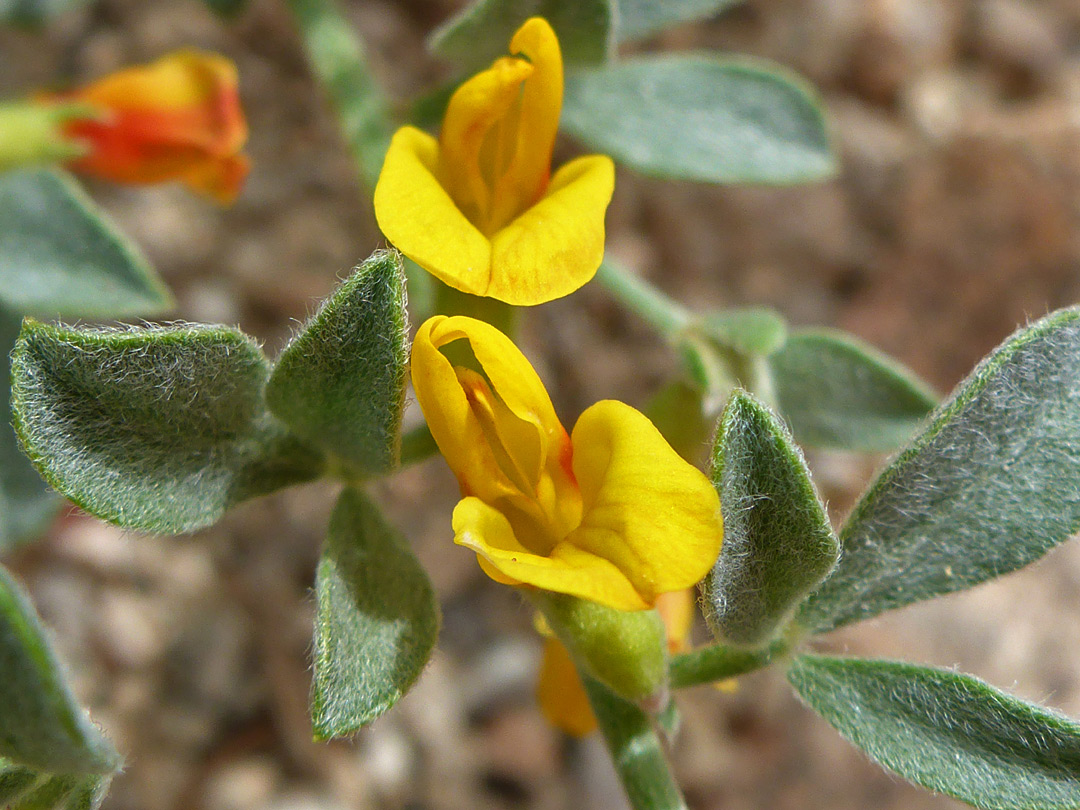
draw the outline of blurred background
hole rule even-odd
[[[750,0],[717,19],[674,29],[642,45],[648,49],[718,48],[773,58],[806,76],[823,95],[843,169],[831,182],[784,189],[730,188],[647,180],[621,170],[608,220],[610,251],[673,296],[697,308],[750,304],[774,306],[796,325],[825,324],[847,329],[907,363],[944,394],[1019,323],[1080,300],[1080,3],[1070,0]],[[441,460],[434,458],[375,487],[427,566],[443,604],[444,625],[437,652],[413,693],[351,742],[314,745],[307,713],[314,568],[335,487],[315,484],[247,504],[209,532],[163,539],[120,531],[72,511],[9,562],[31,591],[71,669],[77,692],[128,759],[105,804],[109,810],[325,810],[356,808],[622,808],[624,802],[599,739],[567,740],[544,723],[531,694],[541,646],[520,598],[482,575],[471,553],[452,545],[449,519],[457,488]],[[384,244],[324,99],[314,83],[286,8],[275,0],[253,0],[237,21],[222,24],[197,0],[101,0],[36,33],[0,30],[0,98],[65,81],[80,82],[189,44],[222,52],[237,61],[251,132],[252,175],[236,206],[220,210],[177,187],[131,189],[91,184],[91,192],[144,249],[179,298],[175,318],[235,324],[264,341],[271,355],[353,265]],[[798,704],[779,672],[767,671],[741,679],[733,693],[702,687],[682,693],[683,729],[672,756],[691,805],[696,808],[943,810],[959,804],[914,788],[879,769]],[[1080,545],[1072,542],[1018,575],[822,637],[820,648],[958,667],[1030,699],[1080,717]],[[594,284],[578,294],[528,311],[522,342],[547,382],[566,424],[596,399],[613,397],[641,407],[677,367],[669,347]],[[403,102],[447,75],[424,50],[424,37],[462,4],[453,0],[362,0],[343,3],[390,95]],[[883,459],[811,452],[816,485],[840,519]]]

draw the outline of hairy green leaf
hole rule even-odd
[[[172,306],[171,296],[138,250],[110,223],[74,181],[58,172],[41,170],[0,173],[0,302],[19,312],[48,316],[83,317],[117,317],[154,314]]]
[[[60,664],[50,648],[43,628],[25,593],[5,569],[0,566],[0,707],[0,756],[32,769],[72,774],[111,773],[119,764],[119,758],[111,745],[76,704],[65,683]]]
[[[686,810],[686,803],[675,781],[665,755],[664,747],[649,718],[640,708],[618,696],[602,684],[584,674],[582,680],[601,731],[633,810]]]
[[[602,69],[584,70],[567,76],[562,122],[567,130],[593,148],[647,175],[720,183],[792,184],[832,176],[836,167],[817,98],[806,85],[774,66],[700,54],[684,54],[635,58]]]
[[[117,329],[71,329],[27,320],[13,355],[12,403],[16,429],[31,460],[56,489],[94,515],[123,526],[165,533],[189,531],[215,523],[229,507],[246,499],[322,474],[322,458],[292,435],[267,411],[263,396],[270,365],[257,345],[248,337],[230,328],[183,325],[165,328]]]
[[[10,353],[14,347],[21,323],[22,317],[0,304],[0,554],[40,533],[55,513],[61,499],[51,490],[18,447],[17,437],[11,425],[10,396]]]
[[[399,463],[401,417],[404,409],[407,354],[407,314],[405,308],[405,282],[400,255],[390,250],[374,253],[322,306],[282,353],[266,388],[268,407],[298,435],[323,449],[354,475],[385,473]]]
[[[326,546],[318,567],[316,584],[317,614],[315,631],[312,721],[317,740],[350,735],[392,707],[416,681],[428,659],[438,635],[439,608],[428,577],[400,535],[384,521],[376,506],[357,490],[345,489],[331,518]]]
[[[843,555],[833,574],[804,606],[796,620],[808,629],[822,631],[941,594],[958,591],[1026,566],[1080,530],[1080,327],[1080,308],[1059,311],[1015,333],[979,365],[937,412],[926,429],[883,472],[863,496],[841,531]]]
[[[114,774],[97,774],[83,775],[50,773],[26,768],[0,758],[0,805],[7,810],[98,810]]]
[[[834,330],[816,329],[793,332],[783,347],[769,358],[779,409],[788,421],[797,440],[810,446],[871,452],[894,450],[910,439],[936,404],[936,398],[927,386],[897,362],[849,335]]]
[[[740,645],[763,645],[779,631],[801,601],[818,585],[835,565],[840,547],[812,484],[802,455],[783,426],[763,405],[739,389],[731,397],[720,423],[714,451],[712,479],[720,494],[724,526],[724,542],[717,562],[703,582],[703,613],[716,638]]]
[[[617,36],[620,42],[644,38],[677,24],[701,19],[718,14],[744,1],[742,0],[617,0],[618,18]]]
[[[429,48],[437,54],[456,63],[468,73],[485,68],[495,59],[507,53],[507,47],[514,33],[526,19],[535,16],[544,17],[552,26],[558,38],[564,61],[569,66],[602,64],[610,58],[614,43],[614,0],[476,0],[434,32],[429,41]]]
[[[703,333],[729,349],[745,355],[770,355],[782,348],[787,338],[787,326],[783,318],[772,309],[761,307],[733,309],[706,314],[698,322],[698,326]]]
[[[1061,715],[1010,696],[973,677],[908,663],[806,655],[796,658],[787,676],[799,695],[847,739],[879,763],[915,783],[986,810],[1063,810],[1080,807],[1080,725]]]

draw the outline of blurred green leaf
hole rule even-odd
[[[287,0],[299,29],[305,51],[315,74],[328,96],[338,116],[340,128],[354,159],[362,181],[370,191],[374,189],[393,132],[389,104],[368,65],[363,44],[352,25],[343,16],[336,0]]]
[[[740,3],[744,0],[617,0],[618,17],[617,36],[620,42],[644,38],[677,24],[701,19],[718,14]]]
[[[385,473],[396,466],[399,460],[401,419],[404,407],[407,351],[407,314],[405,308],[405,281],[400,254],[382,250],[372,255],[332,294],[281,354],[267,386],[266,396],[270,409],[300,436],[338,460],[354,475]]]
[[[782,348],[787,338],[787,326],[783,318],[774,310],[763,307],[753,307],[715,312],[703,316],[696,322],[700,331],[727,348],[745,355],[770,355]]]
[[[807,85],[774,66],[700,54],[678,54],[630,59],[602,69],[583,70],[567,76],[562,121],[564,128],[597,151],[647,175],[719,183],[791,184],[826,178],[837,170],[817,97]]]
[[[90,513],[123,526],[164,533],[191,531],[215,523],[228,508],[246,499],[322,474],[320,456],[286,431],[268,411],[262,397],[270,366],[258,346],[248,337],[228,327],[186,326],[133,329],[72,329],[26,321],[14,352],[12,400],[16,429],[32,461],[54,487]]]
[[[226,19],[234,18],[240,14],[247,6],[247,0],[204,0],[207,6],[216,14]]]
[[[739,389],[732,394],[720,423],[714,453],[712,479],[720,494],[724,526],[724,541],[718,561],[702,583],[704,617],[719,640],[741,645],[761,645],[774,636],[802,600],[822,581],[836,563],[840,547],[812,484],[802,455],[785,429],[768,409]]]
[[[823,631],[934,596],[961,590],[1028,565],[1080,530],[1080,324],[1080,309],[1065,309],[1018,331],[982,362],[941,407],[925,430],[884,470],[859,501],[840,533],[844,555],[833,574],[803,607],[796,620],[808,629]]]
[[[89,720],[84,710],[78,707],[65,684],[61,666],[50,648],[43,628],[25,593],[5,569],[0,566],[0,707],[0,756],[32,769],[70,774],[109,774],[119,766],[119,757],[109,742]],[[10,791],[12,778],[9,774],[7,781]]]
[[[112,774],[73,775],[69,774],[55,774],[33,770],[0,758],[0,805],[7,810],[96,810],[100,807],[112,778]]]
[[[672,656],[669,665],[670,686],[675,689],[716,682],[748,673],[767,666],[775,659],[789,650],[789,641],[780,638],[763,648],[750,649],[721,644],[703,646]]]
[[[50,18],[70,9],[86,4],[89,0],[0,0],[0,24],[7,23],[23,26],[37,27],[46,23]]]
[[[936,404],[936,399],[929,388],[899,363],[849,335],[833,330],[799,330],[791,334],[783,347],[769,358],[779,409],[791,426],[796,439],[805,445],[837,449],[876,452],[894,450],[912,437]]]
[[[649,418],[676,452],[690,463],[699,466],[704,460],[714,426],[704,417],[702,395],[698,389],[684,381],[676,380],[665,386],[650,400],[644,411]]]
[[[376,507],[360,491],[345,489],[333,513],[323,554],[318,567],[316,585],[317,613],[315,632],[312,719],[316,738],[322,740],[352,734],[393,706],[414,683],[428,660],[438,634],[439,608],[428,577],[400,535],[386,523]]]
[[[787,677],[804,701],[851,742],[888,769],[917,784],[987,810],[1063,810],[1080,807],[1080,725],[1053,712],[1012,697],[971,676],[899,662],[805,655],[796,658]]]
[[[633,810],[686,810],[687,805],[671,772],[662,743],[649,718],[640,708],[618,696],[598,681],[584,674],[582,679],[591,705],[619,776]]]
[[[60,499],[48,486],[20,450],[16,434],[11,426],[12,418],[10,407],[10,356],[20,329],[22,317],[0,304],[0,555],[18,545],[33,538],[43,530],[58,508]]]
[[[0,173],[0,301],[18,312],[44,316],[85,317],[118,317],[155,314],[172,306],[172,297],[138,250],[110,223],[74,181],[54,171],[36,170]]]
[[[602,64],[610,58],[614,44],[614,0],[476,0],[437,29],[429,40],[429,48],[435,53],[458,64],[464,72],[471,73],[486,67],[498,57],[506,55],[509,43],[514,33],[526,19],[535,16],[544,17],[552,26],[558,38],[564,61],[567,67]]]

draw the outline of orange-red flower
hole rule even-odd
[[[248,171],[249,161],[241,152],[247,137],[247,125],[239,102],[237,69],[233,63],[219,55],[190,50],[173,52],[148,65],[132,67],[110,74],[84,87],[51,98],[57,100],[85,102],[97,111],[97,117],[72,120],[64,126],[66,136],[86,147],[86,153],[68,164],[74,171],[120,183],[144,184],[178,180],[224,204],[236,198]]]

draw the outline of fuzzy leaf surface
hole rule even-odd
[[[783,318],[773,310],[768,308],[751,307],[711,313],[701,318],[699,324],[702,331],[710,337],[728,348],[745,355],[770,355],[782,348],[787,338],[787,326]]]
[[[329,297],[282,353],[269,381],[266,394],[270,409],[297,434],[339,460],[350,470],[363,475],[387,472],[398,464],[400,448],[400,426],[404,408],[407,355],[407,315],[405,307],[405,281],[400,254],[389,251],[374,253]]]
[[[317,571],[316,588],[317,612],[315,632],[312,719],[316,738],[321,740],[353,734],[394,705],[415,682],[428,660],[438,634],[439,610],[432,586],[423,568],[395,529],[388,525],[375,505],[358,490],[345,489],[332,515],[326,543]]]
[[[717,183],[792,184],[831,176],[836,168],[819,103],[812,90],[777,67],[701,54],[683,54],[632,58],[601,69],[582,70],[567,76],[562,121],[563,127],[593,149],[649,176]]]
[[[1080,339],[1080,308],[1060,310],[1018,331],[980,363],[933,416],[928,426],[879,476],[861,498],[840,533],[844,555],[832,575],[801,609],[797,621],[807,629],[823,631],[922,600],[967,588],[1028,565],[1080,530]]]
[[[76,703],[66,685],[60,663],[50,648],[45,632],[25,592],[5,569],[0,566],[0,707],[0,755],[30,769],[71,774],[110,774],[119,764],[119,757],[109,742],[90,721],[85,712]]]
[[[507,45],[515,32],[526,19],[535,16],[542,16],[550,23],[558,38],[564,62],[568,67],[602,64],[610,58],[614,45],[614,0],[476,0],[437,29],[429,39],[429,48],[435,53],[458,64],[465,72],[470,73],[486,67],[497,58],[507,54]]]
[[[87,775],[57,774],[34,770],[0,758],[0,806],[8,810],[97,810],[105,797],[113,774],[91,774]]]
[[[744,0],[618,0],[618,38],[620,42],[645,38],[677,24],[703,19],[720,13],[740,3]]]
[[[172,297],[141,254],[104,215],[72,179],[51,170],[22,170],[0,174],[0,302],[19,312],[44,316],[85,317],[118,317],[155,314],[172,306]]]
[[[1080,724],[1047,709],[1020,700],[968,675],[901,662],[807,655],[796,657],[787,677],[802,699],[852,743],[888,769],[917,784],[987,810],[1063,810],[1080,807]]]
[[[936,398],[927,386],[901,365],[872,347],[842,332],[822,329],[796,331],[791,334],[783,347],[769,358],[780,411],[788,421],[797,440],[805,445],[836,449],[872,452],[890,451],[900,447],[912,437],[936,404]]]
[[[26,321],[14,352],[12,402],[16,429],[31,460],[54,487],[90,513],[119,525],[162,533],[185,532],[208,526],[241,501],[322,474],[322,459],[293,436],[267,411],[263,396],[270,365],[258,346],[248,337],[228,327],[183,326],[130,329],[73,329]]]
[[[744,391],[735,390],[720,421],[713,458],[712,480],[720,494],[724,527],[724,541],[719,558],[702,584],[704,615],[716,638],[739,645],[758,646],[772,638],[800,603],[835,566],[840,547],[812,484],[804,459],[789,434],[769,410]]]
[[[0,555],[40,533],[55,513],[61,500],[48,486],[19,448],[17,436],[11,425],[12,419],[10,407],[10,354],[14,347],[23,318],[0,304]]]

